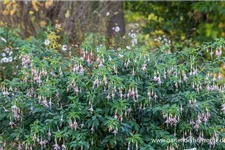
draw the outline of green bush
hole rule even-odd
[[[0,100],[0,143],[2,148],[11,149],[93,149],[162,149],[181,149],[197,147],[201,149],[208,149],[209,146],[216,149],[225,149],[224,143],[220,141],[224,138],[224,117],[225,113],[224,90],[223,65],[225,60],[221,53],[224,48],[225,42],[222,38],[212,43],[205,43],[202,47],[185,49],[170,53],[170,45],[164,45],[157,49],[152,49],[145,46],[133,46],[116,50],[107,50],[105,45],[93,46],[91,37],[87,39],[79,49],[72,45],[61,45],[52,40],[57,39],[46,36],[47,40],[25,40],[23,44],[19,46],[19,54],[20,62],[17,75],[12,79],[6,79],[1,83]],[[77,55],[73,55],[72,51],[76,51]],[[207,139],[212,141],[201,141]],[[185,139],[190,141],[181,141]]]
[[[18,31],[16,30],[9,29],[5,27],[6,28],[0,28],[0,54],[1,52],[0,59],[0,81],[4,80],[5,78],[10,79],[11,79],[17,74],[18,64],[18,57],[17,59],[19,49],[24,43],[26,41],[21,40],[21,39],[18,35]]]

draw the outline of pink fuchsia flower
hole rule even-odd
[[[39,143],[41,146],[46,145],[48,141],[46,140],[41,140]]]
[[[159,79],[157,78],[156,73],[154,73],[154,77],[153,80],[156,81]]]
[[[223,77],[221,73],[219,73],[218,78],[218,79],[222,79]]]
[[[146,68],[147,64],[143,64],[141,69],[144,71],[146,70]]]
[[[17,150],[22,150],[22,147],[20,143],[19,144]]]
[[[106,96],[107,101],[108,100],[111,98],[109,94]]]
[[[215,140],[211,138],[208,143],[208,144],[210,147],[211,148],[215,146]]]
[[[104,66],[102,62],[101,61],[99,65],[97,66],[102,67]]]
[[[22,55],[21,58],[22,56],[21,61],[22,61],[22,65],[25,69],[26,68],[30,65],[31,62],[30,57],[29,55]]]
[[[113,131],[114,135],[115,137],[118,132],[118,130],[116,129]]]
[[[183,75],[183,80],[186,81],[187,81],[188,78],[187,77],[185,73]]]
[[[85,70],[84,70],[83,66],[80,66],[80,69],[79,74],[83,75]]]
[[[48,136],[49,137],[51,137],[51,132],[49,127]]]
[[[4,96],[8,96],[9,94],[9,92],[5,91],[2,93]]]
[[[190,125],[194,125],[196,123],[192,120],[194,119],[190,120]]]
[[[197,122],[194,126],[194,129],[197,130],[199,129],[199,124]]]
[[[60,147],[56,142],[53,146],[54,150],[59,150],[60,148]]]
[[[19,111],[20,113],[20,109],[15,105],[14,106],[13,104],[12,109],[14,116],[14,118],[19,119],[20,118]]]
[[[92,128],[90,130],[93,134],[94,131],[94,127],[92,125]]]
[[[73,124],[73,127],[76,131],[78,127],[78,122],[77,124],[76,119]]]
[[[150,96],[151,98],[151,92],[149,90],[147,94],[149,98]]]
[[[73,124],[71,119],[69,122],[69,126],[72,130],[73,128]]]
[[[202,135],[200,135],[197,139],[198,143],[203,143],[204,141],[204,139]]]
[[[174,117],[169,116],[169,118],[167,115],[167,118],[165,122],[168,126],[168,124],[171,125],[176,125],[178,122],[179,118],[176,118],[176,116]]]
[[[94,110],[92,106],[87,110],[91,111],[91,114]]]
[[[217,49],[215,53],[217,57],[219,57],[223,54],[222,53],[221,47],[218,51]]]
[[[158,84],[161,84],[162,83],[161,80],[160,76],[156,79],[158,80]]]
[[[91,58],[90,60],[89,55],[87,61],[88,65],[89,67],[92,63]]]
[[[195,70],[194,68],[192,74],[195,75],[198,73],[198,69],[196,68]]]
[[[222,109],[221,109],[225,115],[225,102],[222,106]]]
[[[61,146],[63,150],[66,150],[66,147],[64,143],[62,146]]]
[[[15,123],[11,121],[10,120],[9,124],[11,127],[12,129],[14,125],[15,127]]]

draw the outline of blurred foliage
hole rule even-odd
[[[150,37],[153,39],[158,36],[166,35],[170,37],[173,41],[182,42],[189,42],[194,40],[196,44],[201,43],[204,41],[209,41],[215,38],[224,37],[225,35],[224,29],[225,13],[225,2],[221,1],[207,1],[201,2],[197,1],[187,2],[176,1],[170,2],[153,2],[141,1],[135,2],[125,2],[125,8],[127,12],[126,18],[128,23],[133,22],[139,22],[147,39]],[[152,44],[150,40],[150,45]]]
[[[26,42],[20,39],[22,38],[19,37],[18,30],[14,30],[6,28],[0,28],[0,54],[1,52],[0,59],[0,81],[1,81],[5,78],[10,79],[16,75],[18,66],[18,56],[19,47],[20,47]],[[6,58],[5,60],[2,58]]]
[[[0,2],[0,26],[7,26],[12,28],[16,28],[20,29],[20,35],[25,38],[32,36],[39,33],[42,30],[46,28],[46,26],[54,24],[61,24],[63,31],[61,35],[64,35],[64,38],[68,38],[67,39],[77,43],[81,41],[84,37],[87,32],[106,32],[106,26],[105,28],[107,22],[106,17],[106,12],[109,4],[106,2],[100,2],[94,1],[96,2],[84,1],[69,1],[65,2],[61,1],[52,1],[54,0],[40,1],[35,0],[29,1],[20,1],[12,0],[14,1],[5,0]]]
[[[178,44],[181,48],[183,44],[188,45],[199,44],[205,41],[210,41],[215,38],[225,37],[224,27],[225,29],[225,2],[221,1],[212,2],[188,1],[185,2],[177,1],[168,2],[164,1],[156,2],[158,1],[126,1],[124,3],[127,32],[135,26],[135,23],[138,23],[143,37],[149,45],[159,45],[154,39],[160,36],[165,36],[174,41],[173,46]],[[11,27],[15,27],[20,29],[24,38],[39,32],[43,28],[50,24],[54,24],[58,23],[62,24],[63,34],[66,34],[68,39],[77,42],[84,39],[84,35],[88,32],[97,32],[106,33],[107,31],[106,27],[109,20],[115,12],[111,12],[111,8],[112,4],[107,2],[63,2],[50,0],[46,1],[41,1],[33,0],[29,2],[23,1],[14,1],[5,0],[0,3],[0,25],[7,25]],[[107,19],[106,13],[110,14]]]

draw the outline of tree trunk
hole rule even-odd
[[[119,33],[121,37],[125,34],[125,25],[124,16],[123,7],[123,3],[122,1],[118,1],[114,2],[115,1],[111,2],[108,3],[110,3],[108,8],[109,12],[113,14],[113,15],[110,20],[107,27],[107,34],[110,39],[114,34],[114,32],[113,27],[114,27],[118,26],[120,29]]]

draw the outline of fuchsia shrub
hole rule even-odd
[[[206,149],[210,147],[214,149],[225,149],[224,143],[221,141],[224,137],[225,111],[223,66],[224,62],[223,52],[225,41],[221,38],[212,43],[207,43],[197,48],[185,48],[181,51],[172,52],[169,44],[153,50],[145,46],[131,46],[129,50],[125,48],[118,50],[109,50],[102,46],[94,47],[90,38],[81,45],[81,55],[64,57],[62,54],[75,50],[68,45],[66,49],[64,44],[62,53],[48,47],[43,40],[34,39],[30,41],[25,41],[23,45],[19,47],[19,57],[21,62],[16,77],[2,81],[0,91],[0,141],[2,149],[35,149],[111,149],[171,149],[181,149],[197,147],[199,149]],[[165,140],[160,142],[154,141],[157,139]],[[206,143],[205,139],[210,139]]]

